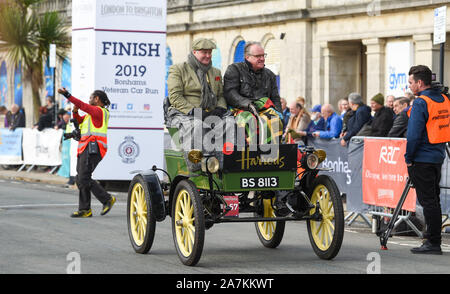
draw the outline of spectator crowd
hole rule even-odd
[[[303,97],[299,97],[288,105],[286,99],[281,98],[282,111],[284,118],[284,127],[283,140],[287,143],[295,143],[303,145],[307,144],[308,138],[312,137],[326,139],[330,139],[335,138],[340,139],[341,146],[347,146],[350,139],[354,136],[391,137],[406,138],[406,134],[410,110],[412,103],[415,98],[414,94],[407,94],[407,96],[396,97],[389,95],[385,97],[382,93],[378,93],[370,99],[370,104],[366,105],[363,101],[362,96],[358,93],[350,93],[347,97],[339,100],[337,111],[332,104],[316,105],[309,109],[305,107],[306,99]]]
[[[55,112],[58,107],[54,102],[52,96],[46,96],[46,105],[39,108],[39,118],[37,123],[33,125],[33,128],[41,131],[46,128],[62,129],[65,130],[67,125],[70,120],[71,114],[70,109],[70,105],[67,109],[62,108],[57,111],[55,116]],[[25,109],[17,104],[12,104],[9,111],[5,105],[0,106],[0,128],[6,128],[13,131],[17,128],[23,128],[26,126],[25,113]]]

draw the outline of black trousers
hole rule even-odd
[[[424,163],[415,162],[412,166],[408,167],[408,174],[415,187],[417,198],[421,206],[422,206],[426,224],[425,238],[429,240],[432,244],[439,245],[441,244],[441,234],[442,218],[440,202],[440,191],[439,184],[441,176],[441,170],[442,164]]]
[[[102,159],[100,154],[88,154],[88,147],[78,156],[77,163],[77,170],[76,183],[79,190],[79,210],[86,210],[90,209],[91,203],[91,191],[97,199],[103,204],[105,204],[111,199],[111,195],[105,191],[105,189],[96,181],[92,179],[92,174],[95,169],[99,163]]]

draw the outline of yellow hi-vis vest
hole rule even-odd
[[[93,124],[92,120],[91,115],[87,114],[80,125],[81,138],[79,142],[77,153],[78,156],[84,151],[90,141],[97,141],[101,157],[103,158],[107,151],[107,132],[109,117],[109,111],[105,108],[101,108],[103,113],[102,125],[98,128]]]

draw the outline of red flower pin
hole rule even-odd
[[[216,76],[215,79],[215,81],[220,81],[220,76]]]

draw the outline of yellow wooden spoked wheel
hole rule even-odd
[[[319,213],[321,216],[321,220],[308,220],[308,231],[311,243],[316,254],[323,259],[331,259],[335,257],[339,251],[343,240],[344,228],[344,220],[342,203],[339,191],[336,185],[332,179],[326,176],[319,176],[314,181],[312,187],[311,199],[310,200],[313,205],[318,205]],[[317,207],[310,210],[310,215],[315,215]]]
[[[184,256],[189,256],[193,250],[195,230],[194,223],[195,222],[194,209],[189,193],[185,190],[181,190],[177,198],[175,210],[175,215],[174,215],[176,226],[175,225],[177,243],[179,249]]]
[[[195,186],[191,181],[183,180],[177,185],[172,203],[172,228],[175,246],[179,257],[183,264],[193,266],[199,261],[203,249],[205,230],[203,206],[200,200],[200,196]]]
[[[283,237],[285,228],[285,221],[266,221],[264,222],[259,222],[255,223],[256,231],[259,239],[264,246],[270,248],[276,248],[280,243]],[[272,206],[272,202],[275,199],[262,199],[262,205],[263,217],[267,217],[269,218],[276,217],[275,212]],[[256,213],[255,216],[262,216]]]
[[[150,195],[145,180],[140,176],[136,176],[130,185],[127,204],[128,220],[128,228],[130,240],[135,251],[139,253],[147,253],[151,248],[154,238],[156,222],[152,216],[151,209]]]

